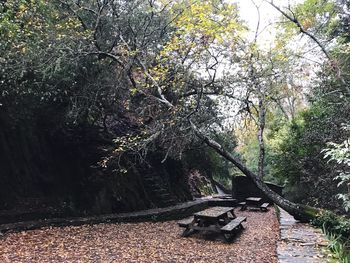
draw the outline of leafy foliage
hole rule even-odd
[[[335,214],[331,212],[324,212],[312,223],[316,225],[323,228],[332,233],[334,233],[338,235],[341,235],[343,239],[348,239],[350,235],[350,222],[344,217],[338,216]]]
[[[313,103],[310,109],[299,113],[295,119],[279,127],[275,132],[271,133],[268,143],[270,145],[271,153],[270,163],[272,176],[287,180],[287,184],[294,193],[293,195],[296,200],[303,200],[315,205],[323,206],[333,210],[336,207],[341,208],[340,203],[336,200],[336,196],[340,192],[345,193],[345,188],[337,188],[337,184],[333,179],[336,175],[336,168],[332,164],[327,162],[323,157],[322,151],[330,140],[340,140],[344,138],[344,134],[340,128],[342,123],[348,118],[346,110],[340,114],[335,104],[330,104],[328,100],[324,101],[323,99]]]
[[[342,217],[328,211],[326,211],[320,215],[312,222],[315,226],[320,227],[323,231],[328,237],[330,241],[329,248],[337,257],[342,262],[347,263],[350,258],[350,246],[349,242],[350,232],[350,222],[348,218]]]
[[[330,161],[336,161],[338,165],[343,166],[343,169],[339,171],[339,174],[333,179],[338,181],[338,187],[345,185],[348,189],[347,193],[337,195],[339,199],[343,201],[345,211],[350,211],[350,174],[349,170],[350,166],[350,139],[346,139],[345,141],[339,144],[333,143],[328,143],[328,147],[322,151],[325,152],[325,158],[329,158]],[[349,130],[349,126],[344,126],[344,130]]]
[[[39,97],[38,101],[53,100],[59,100],[63,94],[68,92],[67,89],[75,75],[69,73],[76,64],[69,58],[72,54],[76,46],[75,38],[85,36],[76,28],[79,28],[79,22],[71,18],[67,18],[64,13],[60,13],[58,9],[53,5],[46,5],[45,1],[7,1],[2,4],[2,8],[0,24],[1,32],[1,49],[0,47],[2,74],[2,100],[11,96],[11,99],[18,99],[22,97]],[[55,83],[63,74],[67,75],[62,79],[60,88],[56,87]]]

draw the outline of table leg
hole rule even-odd
[[[228,224],[231,220],[232,219],[228,216],[224,218],[224,225]]]
[[[196,231],[192,229],[188,227],[188,228],[185,229],[182,234],[182,237],[187,237],[194,233]]]
[[[198,231],[196,230],[191,228],[193,225],[194,227],[194,225],[199,223],[200,222],[194,219],[191,224],[189,224],[183,232],[182,235],[183,237],[187,237],[196,232]]]
[[[233,240],[234,234],[223,234],[224,238],[226,242],[231,242]]]
[[[236,214],[235,216],[234,211],[230,211],[229,214],[230,212],[229,217],[231,213],[233,219],[234,219],[236,218]]]
[[[232,233],[223,233],[223,236],[226,242],[231,242],[233,240],[234,236],[234,234]],[[232,215],[234,219],[235,217],[235,216],[233,212],[232,210],[230,213],[227,213],[227,217],[224,218],[224,221],[225,225],[227,224],[233,220],[230,216],[231,215]]]

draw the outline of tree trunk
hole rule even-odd
[[[292,215],[297,219],[303,221],[309,221],[312,219],[314,219],[321,210],[316,208],[299,204],[294,203],[284,198],[273,191],[267,186],[259,176],[251,171],[239,160],[230,153],[225,150],[220,144],[200,132],[198,128],[189,120],[192,128],[194,131],[197,137],[204,141],[207,145],[213,149],[219,154],[226,159],[236,166],[242,173],[251,178],[255,185],[276,204],[288,212]]]
[[[266,111],[264,103],[264,97],[263,99],[261,95],[259,95],[259,108],[258,127],[258,136],[259,150],[258,169],[258,174],[260,178],[263,178],[265,173],[264,172],[265,156],[265,152],[264,135],[265,121]]]

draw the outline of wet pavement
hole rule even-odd
[[[326,256],[323,251],[326,246],[328,241],[320,229],[317,229],[308,224],[302,223],[294,219],[294,217],[289,214],[285,211],[279,207],[280,211],[280,240],[277,246],[277,251],[279,263],[320,263],[327,262]]]

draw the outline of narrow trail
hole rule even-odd
[[[277,245],[278,263],[326,263],[327,261],[326,256],[322,250],[326,245],[327,247],[328,242],[321,230],[314,228],[308,224],[298,222],[289,214],[285,211],[279,207],[280,211],[280,239]]]

